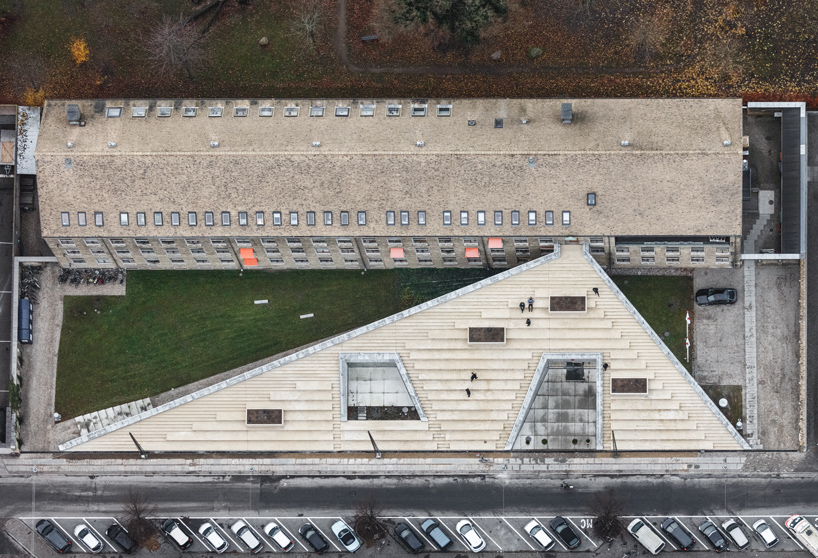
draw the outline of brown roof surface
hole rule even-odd
[[[537,235],[732,235],[741,233],[741,147],[742,119],[740,99],[662,100],[573,100],[574,123],[566,126],[560,122],[560,100],[481,99],[477,100],[429,100],[427,117],[410,117],[411,101],[132,101],[46,101],[37,149],[38,178],[43,236],[272,235],[428,235],[529,234],[531,227],[511,227],[510,211],[538,211]],[[203,225],[203,211],[230,211],[236,228],[238,211],[266,212],[266,227],[245,227],[243,232]],[[166,213],[164,227],[153,227],[152,211],[175,212],[199,211],[197,231],[186,225],[174,230]],[[300,227],[272,227],[270,211],[300,211]],[[340,228],[338,211],[367,211],[367,227]],[[571,227],[543,227],[543,210],[553,210],[558,224],[561,210],[572,211]],[[477,227],[477,210],[485,210],[490,224],[494,210],[505,210],[503,227]],[[386,226],[386,210],[411,211],[410,227]],[[78,103],[85,126],[68,125],[66,104]],[[135,227],[136,211],[148,212],[149,227]],[[76,211],[87,211],[90,227],[76,226]],[[105,118],[105,107],[123,107],[122,118]],[[310,104],[326,106],[323,117],[308,117]],[[359,117],[361,104],[375,104],[374,117]],[[437,104],[452,105],[450,117],[435,117]],[[92,212],[104,211],[105,227],[93,227]],[[322,211],[334,211],[334,227],[323,227]],[[386,105],[402,105],[400,117],[386,117]],[[441,211],[452,210],[454,226],[443,227]],[[317,226],[307,228],[305,211],[317,211]],[[119,227],[119,211],[131,212],[129,228]],[[157,105],[174,107],[169,118],[157,118]],[[60,211],[71,211],[71,227],[60,227]],[[182,117],[183,106],[199,106],[196,118]],[[416,211],[426,210],[428,226],[416,226]],[[223,117],[207,117],[209,106],[223,106]],[[284,117],[284,107],[300,105],[298,117]],[[146,118],[132,118],[132,108],[148,106]],[[596,208],[585,206],[588,191],[599,195]],[[470,226],[459,226],[460,210],[470,211]],[[334,117],[336,106],[350,106],[348,118]],[[272,118],[258,117],[261,106],[274,106]],[[248,117],[232,117],[235,106],[248,107]],[[503,118],[503,128],[495,128],[495,118]]]

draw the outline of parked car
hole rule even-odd
[[[110,539],[125,553],[129,554],[138,548],[138,545],[135,540],[131,538],[126,530],[116,523],[110,526],[106,531],[106,535]]]
[[[67,538],[67,537],[48,520],[43,519],[37,522],[36,527],[37,532],[59,553],[65,553],[71,550],[71,543]]]
[[[484,549],[487,546],[485,542],[469,520],[461,520],[456,525],[456,530],[468,547],[473,552],[478,552]]]
[[[361,547],[361,542],[350,527],[342,520],[339,520],[332,524],[331,529],[333,533],[342,544],[349,552],[354,553]]]
[[[654,555],[658,554],[666,547],[665,543],[640,517],[632,521],[628,526],[628,530],[644,548]]]
[[[778,544],[779,540],[764,519],[760,519],[753,524],[753,529],[768,549]]]
[[[571,528],[563,517],[558,516],[551,520],[549,525],[563,541],[569,550],[575,549],[579,546],[581,541]]]
[[[695,541],[689,533],[673,518],[666,518],[661,525],[662,530],[666,532],[676,543],[682,550],[687,551],[691,549],[695,545]]]
[[[398,523],[395,528],[395,533],[397,536],[399,541],[411,552],[415,554],[419,553],[424,549],[424,545],[409,526],[404,523]]]
[[[551,549],[555,545],[555,541],[550,537],[538,520],[532,520],[524,526],[525,532],[540,546],[542,550],[547,551]]]
[[[84,524],[79,524],[74,529],[74,536],[93,553],[98,553],[102,551],[104,547],[102,541]]]
[[[262,529],[266,535],[272,539],[284,552],[289,552],[294,546],[294,541],[291,540],[289,536],[285,534],[279,526],[274,522],[270,522],[263,527]]]
[[[428,519],[421,524],[421,528],[438,546],[443,552],[453,545],[453,541],[441,530],[438,523],[433,519]]]
[[[737,293],[736,289],[730,288],[711,288],[707,289],[702,289],[696,292],[695,299],[696,303],[701,306],[714,305],[733,304],[737,302]]]
[[[329,546],[327,542],[310,523],[306,523],[299,528],[299,533],[306,541],[318,554],[322,554],[328,550]]]
[[[174,519],[166,519],[162,525],[162,530],[182,551],[192,545],[193,539],[186,534],[180,527]]]
[[[743,549],[749,545],[749,541],[739,523],[732,519],[728,519],[722,523],[722,527],[724,530],[733,541],[738,549]]]
[[[228,548],[229,544],[214,527],[210,522],[204,522],[199,528],[198,530],[209,547],[219,554],[224,552]]]
[[[706,521],[698,526],[699,531],[706,536],[713,546],[717,553],[728,549],[729,543],[717,528],[712,521]]]
[[[250,550],[254,554],[260,552],[263,548],[263,543],[256,537],[254,533],[242,519],[232,524],[231,529],[237,536]]]

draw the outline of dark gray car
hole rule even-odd
[[[733,304],[737,302],[737,293],[736,289],[730,288],[711,288],[707,289],[702,289],[696,292],[695,299],[696,303],[701,306],[716,305]]]
[[[37,532],[59,553],[65,553],[71,551],[71,542],[48,520],[43,519],[36,523],[36,528]]]
[[[676,543],[683,551],[688,551],[695,545],[695,541],[689,533],[673,518],[667,518],[661,523],[662,530],[666,532]]]
[[[416,554],[420,552],[424,549],[424,545],[418,538],[410,527],[404,523],[398,523],[395,528],[395,532],[399,539],[406,547],[409,551]]]

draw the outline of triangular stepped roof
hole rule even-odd
[[[749,447],[591,257],[586,247],[567,245],[551,254],[264,366],[109,427],[63,444],[60,449],[124,451],[134,450],[129,431],[147,451],[370,451],[369,430],[382,451],[501,450],[508,444],[523,402],[543,353],[601,353],[610,367],[604,374],[602,396],[602,448],[612,450],[611,429],[615,431],[618,449],[693,450],[705,449],[736,450]],[[341,421],[339,355],[345,353],[398,353],[428,421]],[[610,396],[611,377],[647,377],[648,396]],[[246,426],[246,408],[283,408],[285,424],[275,427]],[[554,314],[547,309],[548,296],[587,295],[587,312]],[[468,344],[468,327],[506,327],[505,345]],[[533,295],[535,312],[521,314],[518,304]],[[470,373],[476,372],[479,379],[469,382]]]

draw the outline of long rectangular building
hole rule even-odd
[[[201,100],[128,100],[46,101],[36,153],[42,235],[63,266],[148,269],[311,268],[388,268],[398,266],[512,266],[552,251],[555,244],[587,243],[602,266],[730,266],[740,254],[742,213],[742,108],[740,99],[647,99]]]

